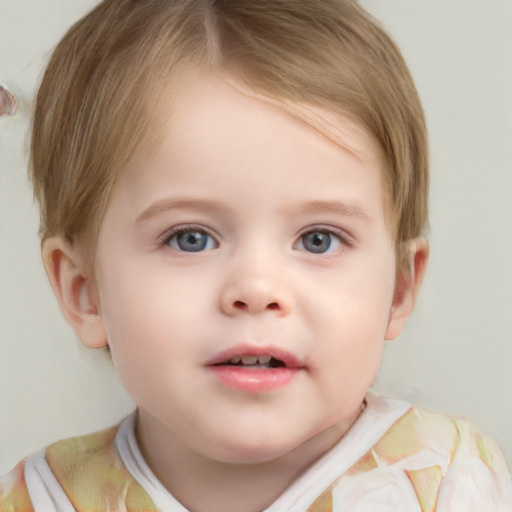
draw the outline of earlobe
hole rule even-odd
[[[407,241],[405,250],[407,255],[405,261],[400,263],[400,268],[398,269],[395,290],[386,333],[386,339],[391,340],[397,338],[402,331],[414,307],[426,270],[429,253],[429,249],[428,242],[423,238],[416,238]]]
[[[75,331],[81,342],[92,348],[101,348],[107,346],[107,337],[101,316],[95,284],[87,271],[85,261],[80,251],[60,237],[52,237],[44,241],[42,251],[44,265],[50,282],[65,318]]]

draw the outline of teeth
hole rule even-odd
[[[268,355],[254,356],[245,355],[243,356],[235,356],[229,359],[229,363],[236,365],[252,366],[259,365],[263,365],[268,366],[271,361],[272,357]]]
[[[241,360],[243,365],[249,365],[251,366],[257,364],[258,360],[258,356],[241,356]]]

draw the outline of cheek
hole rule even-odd
[[[196,347],[187,342],[195,325],[190,315],[189,297],[185,300],[180,287],[170,286],[162,276],[157,280],[148,270],[138,273],[132,269],[128,274],[122,266],[108,274],[109,278],[103,281],[102,295],[102,314],[114,365],[125,387],[138,404],[145,404],[152,400],[158,401],[160,395],[156,390],[174,389],[176,382],[185,381],[185,374],[189,361],[195,357]]]
[[[177,341],[191,335],[198,324],[197,319],[204,315],[211,306],[211,298],[205,292],[206,284],[196,277],[170,271],[166,266],[151,266],[142,260],[140,265],[118,263],[107,268],[99,275],[101,312],[113,354],[127,348],[132,352],[139,352],[143,350],[147,358],[153,353],[165,350],[180,356],[184,346]]]
[[[311,281],[304,287],[309,293],[308,301],[309,307],[304,310],[311,322],[315,322],[320,328],[336,330],[341,337],[345,339],[345,334],[361,339],[372,339],[382,337],[383,341],[391,307],[394,291],[394,268],[393,264],[381,265],[377,261],[375,265],[348,265],[340,270],[336,275],[329,275]]]
[[[322,373],[327,377],[342,381],[346,384],[353,384],[360,380],[367,383],[372,381],[379,365],[393,297],[394,283],[393,260],[383,267],[379,262],[373,265],[361,265],[358,271],[353,267],[340,272],[336,279],[317,284],[311,295],[317,298],[311,302],[307,314],[311,323],[317,327],[318,339],[324,339],[324,350],[319,350],[316,361],[319,368],[329,370]]]

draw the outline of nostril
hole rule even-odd
[[[234,303],[234,307],[237,309],[242,309],[242,310],[247,308],[247,304],[245,302],[238,300],[237,299]]]
[[[232,309],[238,311],[243,311],[255,313],[259,312],[263,312],[264,310],[279,311],[282,309],[278,302],[271,302],[266,304],[264,303],[252,303],[251,301],[245,302],[241,300],[235,300],[231,303],[232,305]]]

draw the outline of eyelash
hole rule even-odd
[[[336,228],[323,226],[310,226],[300,233],[294,246],[301,244],[303,246],[303,250],[311,254],[322,255],[328,255],[334,252],[338,252],[341,250],[348,248],[353,247],[355,241],[345,231]],[[326,250],[321,252],[309,251],[304,246],[305,237],[309,235],[313,235],[315,234],[328,235],[330,238],[329,245]],[[332,238],[336,239],[339,246],[332,249],[331,245],[332,243]]]
[[[302,251],[312,254],[321,255],[329,254],[343,248],[351,248],[354,244],[353,239],[343,230],[330,227],[320,226],[310,226],[301,232],[293,245],[293,249],[302,246]],[[215,236],[203,227],[195,225],[181,225],[167,231],[158,238],[158,246],[166,246],[179,252],[189,253],[200,252],[217,248],[219,244]],[[198,250],[186,250],[179,246],[179,242],[177,247],[173,247],[171,243],[174,238],[188,234],[198,233],[209,237],[205,246],[199,246]],[[305,243],[307,235],[326,235],[329,237],[327,247],[323,250],[316,251],[307,249]],[[333,237],[338,245],[332,250]],[[211,243],[213,241],[214,246],[208,247]]]
[[[194,225],[181,225],[167,231],[161,236],[159,237],[158,242],[158,246],[167,246],[179,252],[202,252],[206,249],[203,249],[196,251],[186,251],[182,249],[171,246],[171,241],[179,235],[184,235],[188,233],[200,233],[208,236],[214,242],[215,246],[214,248],[218,248],[218,242],[214,236],[206,229],[202,227]],[[212,249],[211,247],[208,249]]]

